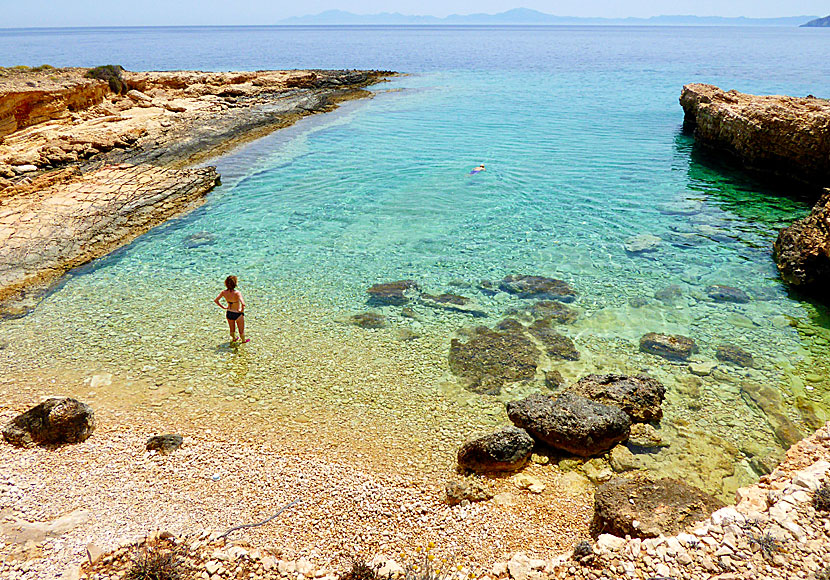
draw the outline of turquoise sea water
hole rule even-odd
[[[650,470],[693,478],[700,486],[725,494],[758,475],[760,459],[779,456],[784,446],[764,411],[746,395],[746,382],[771,386],[780,394],[779,410],[806,434],[830,409],[830,334],[823,309],[789,292],[778,277],[770,248],[778,230],[810,210],[800,191],[778,188],[695,151],[692,138],[681,131],[680,89],[686,82],[709,82],[747,92],[830,95],[830,36],[820,30],[778,29],[555,27],[551,28],[145,29],[118,30],[0,31],[0,64],[92,65],[116,61],[131,69],[240,69],[318,67],[381,68],[409,73],[377,86],[374,99],[346,104],[336,113],[310,118],[214,161],[224,178],[202,208],[152,231],[125,248],[74,273],[26,319],[0,322],[0,336],[10,343],[0,354],[7,364],[113,374],[125,390],[133,379],[180,383],[200,392],[253,400],[316,397],[313,365],[304,369],[305,388],[283,386],[279,377],[289,363],[281,353],[281,330],[308,313],[327,330],[326,343],[357,340],[367,351],[343,353],[351,363],[373,357],[372,343],[392,343],[402,328],[422,337],[404,344],[413,368],[430,364],[429,372],[406,387],[489,412],[477,427],[503,422],[496,399],[476,396],[473,402],[448,373],[445,361],[450,339],[464,326],[492,325],[527,302],[502,293],[491,296],[478,291],[479,282],[519,273],[566,279],[577,291],[578,322],[562,329],[583,353],[579,362],[549,363],[571,381],[591,372],[650,372],[670,387],[662,433],[671,446],[642,455]],[[711,376],[693,377],[685,367],[637,352],[638,337],[650,331],[686,334],[700,343],[700,361],[713,361],[716,346],[729,342],[750,351],[758,362],[754,370],[722,364]],[[453,292],[472,298],[487,317],[437,311],[415,302],[417,320],[401,316],[401,307],[369,307],[365,290],[375,282],[413,278],[429,293]],[[248,324],[255,342],[243,353],[223,345],[226,329],[211,302],[228,273],[238,274],[249,305]],[[344,317],[369,309],[389,316],[390,329],[375,332],[341,324]],[[705,293],[712,283],[743,288],[753,299],[747,304],[716,304]],[[643,233],[661,238],[656,251],[638,255],[625,251],[625,240]],[[500,401],[541,387],[535,383],[507,388]],[[654,294],[674,285],[677,297],[660,301]],[[468,174],[480,162],[488,166],[484,174]],[[435,462],[446,462],[454,441]],[[193,247],[191,235],[210,243]]]

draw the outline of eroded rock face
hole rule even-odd
[[[93,410],[88,405],[71,398],[52,398],[19,415],[6,425],[3,430],[3,437],[13,445],[21,447],[32,447],[38,445],[59,445],[82,442],[90,436],[95,428],[95,419]]]
[[[758,96],[732,91],[726,92],[713,85],[701,84],[690,84],[683,87],[680,103],[685,113],[684,126],[693,131],[697,142],[714,149],[731,153],[748,168],[781,175],[791,179],[823,187],[830,183],[830,101],[809,97],[803,98],[784,96]]]
[[[680,335],[668,335],[656,333],[648,333],[640,339],[640,351],[660,356],[670,360],[687,360],[694,353],[698,351],[698,347],[693,339]]]
[[[615,477],[598,487],[595,496],[595,513],[593,526],[595,534],[608,533],[621,537],[629,536],[642,538],[657,537],[661,534],[668,536],[682,531],[685,526],[704,519],[723,505],[720,501],[700,490],[677,480],[666,478],[654,481],[644,477],[631,478]]]
[[[520,275],[508,275],[501,281],[499,286],[501,290],[518,296],[522,298],[530,298],[554,300],[559,300],[563,302],[571,302],[575,299],[576,293],[566,282],[560,280],[538,276]]]
[[[470,390],[484,394],[498,394],[504,382],[534,378],[540,353],[532,342],[521,330],[494,331],[480,326],[472,337],[466,344],[457,339],[452,339],[449,354],[449,367],[454,374],[471,380]]]
[[[371,301],[379,304],[402,305],[408,302],[411,298],[412,292],[418,288],[417,283],[413,280],[403,280],[376,284],[367,289]]]
[[[510,426],[490,434],[465,442],[459,450],[457,456],[457,460],[459,467],[480,473],[498,471],[513,471],[523,467],[530,457],[535,442],[524,429]]]
[[[574,385],[568,389],[568,391],[597,402],[618,407],[627,413],[634,422],[644,422],[659,421],[663,414],[661,406],[666,392],[665,386],[655,379],[644,375],[634,376],[611,374],[600,375],[592,374],[581,379]]]
[[[507,412],[510,419],[517,426],[526,429],[532,437],[553,448],[563,450],[576,455],[586,457],[607,451],[619,442],[628,438],[631,422],[629,416],[617,407],[597,403],[571,393],[565,393],[556,398],[535,394],[521,400],[507,403]]]
[[[784,281],[806,292],[814,293],[826,302],[830,301],[830,294],[827,290],[830,286],[830,190],[827,191],[813,208],[809,216],[795,222],[790,226],[781,230],[773,246],[774,257],[779,271]]]

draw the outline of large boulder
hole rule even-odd
[[[723,506],[719,500],[704,492],[681,481],[667,478],[655,481],[643,476],[633,478],[615,477],[598,487],[595,494],[594,534],[608,533],[621,537],[627,536],[645,538],[676,534],[691,524],[707,518],[710,514]]]
[[[457,339],[452,339],[449,354],[449,368],[455,375],[469,380],[468,389],[481,394],[498,394],[503,383],[534,378],[540,352],[532,342],[520,329],[509,329],[503,332],[499,332],[480,326],[466,344]]]
[[[38,445],[58,445],[83,442],[91,435],[95,427],[94,411],[88,405],[71,398],[51,398],[16,417],[3,428],[3,437],[13,445],[21,447],[32,447]]]
[[[511,471],[517,470],[524,466],[530,457],[535,442],[525,430],[513,426],[509,426],[490,434],[465,442],[459,450],[457,456],[457,461],[460,468],[480,473],[486,472]]]
[[[661,406],[664,399],[666,390],[664,385],[655,379],[644,375],[632,376],[613,374],[598,375],[592,374],[581,379],[567,390],[578,395],[606,405],[612,405],[620,408],[628,414],[634,422],[644,422],[659,421],[662,417],[662,410]]]
[[[687,360],[694,353],[698,351],[698,347],[693,339],[680,335],[668,335],[652,332],[643,336],[640,341],[640,351],[659,356],[671,360]]]
[[[508,275],[499,284],[500,289],[504,291],[518,296],[521,298],[528,298],[558,300],[565,302],[571,302],[575,299],[576,293],[566,282],[560,280],[538,276],[520,275]]]
[[[795,222],[787,228],[781,230],[773,247],[774,257],[779,271],[785,282],[806,292],[814,293],[825,302],[830,302],[829,294],[826,289],[830,287],[830,189],[813,208],[809,216]]]
[[[370,297],[370,302],[378,304],[391,305],[403,305],[411,299],[411,295],[418,287],[417,283],[413,280],[402,280],[392,282],[375,284],[366,290]]]
[[[619,442],[628,438],[631,425],[631,420],[627,414],[617,407],[601,404],[571,393],[564,393],[557,398],[536,394],[521,400],[507,403],[507,412],[510,419],[517,426],[526,429],[532,437],[553,448],[563,450],[576,455],[586,457],[604,452]]]

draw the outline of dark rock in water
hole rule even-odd
[[[71,398],[52,398],[17,416],[4,427],[3,436],[10,444],[21,447],[31,447],[37,445],[58,445],[83,442],[90,437],[96,426],[94,412],[88,405]]]
[[[465,501],[472,503],[475,502],[486,501],[492,498],[493,494],[480,482],[473,479],[466,479],[462,480],[451,480],[445,483],[446,503],[451,506],[458,505]]]
[[[714,285],[707,287],[706,292],[709,297],[717,302],[742,303],[746,303],[750,301],[749,296],[743,291],[739,289],[727,286],[719,285]]]
[[[628,302],[630,306],[636,308],[640,308],[648,305],[649,301],[647,298],[638,296],[630,298]]]
[[[487,296],[492,296],[498,293],[499,289],[492,281],[488,280],[481,280],[478,285],[478,289]]]
[[[716,357],[719,361],[734,364],[743,367],[754,367],[753,355],[737,346],[730,344],[722,344],[717,347],[716,353]]]
[[[457,376],[466,378],[472,381],[468,387],[471,391],[497,395],[503,383],[532,378],[535,376],[539,353],[530,339],[521,332],[514,331],[498,332],[490,330],[485,327],[478,327],[466,344],[452,338],[449,355],[449,368]]]
[[[781,230],[773,246],[773,255],[782,278],[787,283],[805,292],[813,293],[826,304],[830,302],[830,294],[827,290],[830,286],[830,189],[815,204],[809,216],[795,222],[787,228]]]
[[[399,305],[403,305],[411,299],[411,293],[419,287],[414,280],[403,280],[393,282],[374,284],[367,291],[370,296],[370,301],[380,304]]]
[[[520,332],[525,330],[525,326],[521,322],[514,318],[506,318],[496,324],[495,329],[501,331],[518,331]]]
[[[550,319],[544,319],[535,322],[529,329],[530,333],[535,337],[542,342],[546,349],[547,354],[554,358],[574,361],[579,360],[580,355],[571,339],[555,331],[550,325]]]
[[[664,303],[670,303],[683,295],[683,288],[679,285],[673,284],[654,293],[654,297]]]
[[[619,408],[594,402],[570,393],[564,393],[557,398],[536,394],[519,401],[514,401],[507,404],[507,412],[510,419],[514,424],[527,430],[532,437],[556,449],[560,449],[576,455],[586,457],[604,452],[619,442],[628,438],[631,422],[630,417]]]
[[[420,298],[421,302],[430,307],[446,310],[459,312],[479,317],[485,317],[486,313],[468,298],[463,296],[446,293],[438,295],[432,295],[424,293]]]
[[[552,390],[557,390],[560,388],[565,386],[566,382],[561,373],[557,370],[552,370],[545,372],[545,386]]]
[[[799,428],[782,411],[785,406],[777,389],[766,385],[762,385],[749,381],[741,383],[741,398],[751,407],[759,409],[766,418],[776,437],[784,448],[788,448],[798,442],[804,437]]]
[[[404,307],[401,312],[401,316],[412,319],[418,319],[418,316],[416,312],[410,307]]]
[[[366,313],[357,314],[350,317],[350,322],[355,325],[367,329],[376,329],[386,327],[386,317],[380,314],[369,312],[364,312]]]
[[[146,444],[147,451],[156,451],[161,454],[166,454],[171,453],[179,448],[182,444],[183,440],[182,436],[175,434],[166,434],[155,436],[149,438]]]
[[[676,534],[692,523],[706,519],[710,514],[724,506],[719,500],[708,494],[679,480],[665,478],[655,481],[645,477],[627,478],[617,476],[599,486],[595,494],[595,512],[592,530],[594,535],[609,533],[621,537],[627,536],[645,538]]]
[[[204,246],[212,245],[216,243],[216,236],[210,232],[202,231],[186,236],[183,243],[186,249],[193,249]]]
[[[581,379],[567,391],[600,403],[618,407],[628,414],[634,422],[644,422],[659,421],[662,417],[662,410],[661,406],[664,399],[666,390],[664,385],[655,379],[644,375],[632,376],[613,374],[598,375],[592,374]]]
[[[488,435],[465,442],[459,450],[457,456],[457,460],[459,467],[477,472],[512,471],[522,468],[530,457],[535,442],[524,429],[510,426]]]
[[[667,335],[656,333],[648,333],[640,339],[640,351],[660,356],[670,360],[687,360],[694,353],[698,351],[698,347],[693,339],[680,335]]]
[[[576,311],[562,303],[558,301],[539,301],[531,307],[530,312],[534,318],[541,318],[548,319],[553,322],[563,324],[569,324],[575,322],[578,316]]]
[[[558,300],[564,302],[571,302],[575,299],[576,293],[566,282],[559,280],[545,277],[521,275],[508,275],[500,283],[499,287],[504,291],[518,296],[521,298],[529,298]]]

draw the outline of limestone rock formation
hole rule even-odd
[[[530,457],[535,442],[524,429],[510,426],[490,434],[465,442],[459,450],[457,456],[458,467],[476,472],[513,471],[519,469],[524,466]]]
[[[581,379],[567,391],[603,404],[617,406],[629,415],[634,422],[644,422],[659,421],[663,414],[661,406],[666,392],[665,386],[655,379],[644,375],[632,376],[613,374],[600,375],[592,374]]]
[[[774,257],[780,274],[786,282],[806,292],[812,292],[827,301],[830,295],[827,291],[830,286],[830,190],[827,190],[813,208],[809,216],[795,222],[790,226],[781,230],[773,247]]]
[[[830,183],[830,101],[813,97],[759,96],[741,93],[733,90],[724,91],[713,85],[701,84],[690,84],[683,87],[680,101],[685,113],[684,127],[694,132],[696,142],[719,151],[731,153],[748,168],[783,176],[789,179],[822,187]]]
[[[535,394],[521,400],[507,403],[507,412],[510,419],[517,426],[526,429],[531,436],[554,449],[560,449],[576,455],[586,457],[604,452],[628,437],[631,424],[629,416],[619,408],[594,402],[571,393],[564,393],[556,398]]]
[[[3,437],[13,445],[21,447],[32,447],[38,445],[58,445],[83,442],[93,433],[96,424],[93,410],[88,405],[71,398],[51,398],[16,417],[3,428]]]
[[[621,537],[629,536],[644,538],[675,534],[694,522],[702,520],[724,505],[708,494],[681,481],[666,478],[655,481],[642,477],[634,478],[616,477],[598,487],[595,496],[595,513],[593,526],[595,534],[608,533]]]

